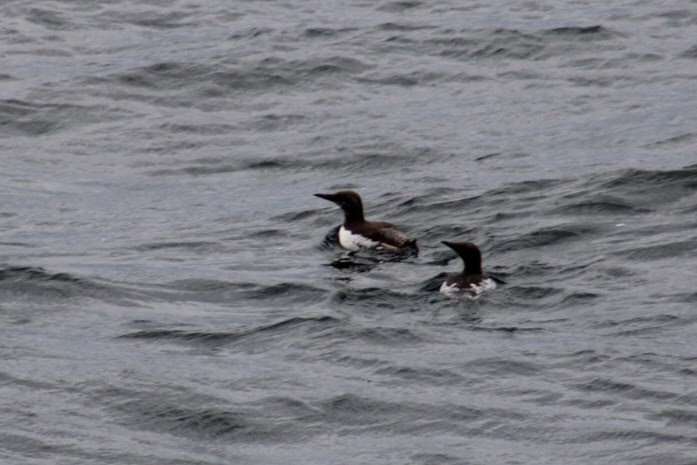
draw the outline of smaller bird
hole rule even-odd
[[[353,251],[364,249],[379,249],[392,252],[404,252],[408,251],[414,253],[418,252],[415,239],[410,238],[398,230],[391,223],[365,220],[361,197],[354,191],[347,190],[337,192],[333,194],[315,194],[315,196],[331,201],[338,205],[344,211],[344,221],[339,230],[339,243],[343,248]]]
[[[481,263],[481,251],[476,245],[470,242],[454,242],[442,241],[442,243],[454,250],[460,256],[464,262],[464,268],[462,273],[454,274],[450,275],[442,284],[440,288],[440,292],[451,297],[462,296],[476,297],[484,291],[496,288],[497,286],[494,280],[483,273]]]

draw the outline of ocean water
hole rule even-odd
[[[675,1],[381,2],[258,1],[14,1],[0,4],[0,460],[4,464],[562,464],[697,464],[697,437],[697,12],[694,3]],[[332,239],[342,212],[311,194],[349,188],[361,192],[368,218],[391,221],[419,240],[420,256],[388,261],[365,254],[347,258]],[[482,247],[485,269],[507,283],[473,300],[451,300],[436,292],[444,276],[462,265],[441,240],[470,240]]]

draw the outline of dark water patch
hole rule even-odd
[[[83,297],[102,298],[114,298],[121,297],[123,293],[116,288],[105,284],[100,284],[88,279],[80,277],[67,273],[53,273],[39,267],[6,266],[0,268],[0,293],[7,299],[15,298],[42,299]]]
[[[191,82],[196,82],[209,76],[211,72],[211,68],[193,63],[165,62],[162,62],[140,68],[105,79],[101,78],[93,78],[91,82],[106,83],[111,80],[123,85],[155,89],[160,89],[177,90],[189,86]]]
[[[561,402],[562,404],[577,407],[583,409],[588,409],[592,410],[597,409],[607,409],[616,405],[620,402],[608,399],[595,399],[577,398],[573,398]]]
[[[596,198],[570,203],[552,210],[551,213],[575,215],[607,215],[630,214],[645,214],[654,211],[649,208],[639,206],[620,198],[611,196],[597,196]]]
[[[9,99],[0,101],[0,130],[4,136],[38,136],[49,135],[58,131],[66,130],[75,126],[84,126],[106,121],[110,121],[121,118],[128,114],[121,109],[100,105],[89,106],[72,104],[59,104],[44,102]]]
[[[676,295],[676,296],[680,301],[690,303],[697,303],[697,290],[696,292],[682,293],[684,294]]]
[[[121,415],[124,422],[133,428],[149,430],[193,438],[253,443],[297,441],[332,431],[340,431],[342,435],[359,434],[379,428],[383,432],[427,431],[461,429],[463,433],[471,428],[471,422],[480,422],[489,414],[489,419],[498,417],[517,418],[514,413],[484,411],[466,406],[450,404],[433,405],[410,402],[390,402],[352,394],[344,394],[326,399],[309,402],[286,396],[272,396],[244,404],[223,404],[219,401],[170,395],[146,396],[141,393],[134,393],[126,397],[123,393],[115,400],[109,401],[110,408]],[[421,426],[403,422],[403,418],[418,418]]]
[[[319,59],[313,59],[305,61],[299,61],[292,63],[299,74],[312,77],[317,76],[325,76],[329,74],[347,73],[348,74],[360,73],[372,67],[356,59],[338,56]]]
[[[98,393],[100,404],[105,405],[117,416],[119,422],[132,429],[171,434],[188,440],[233,442],[245,444],[298,442],[315,435],[327,433],[321,410],[298,399],[285,396],[272,396],[246,403],[224,402],[219,399],[201,395],[189,395],[179,392],[169,392],[166,386],[156,392],[113,389]]]
[[[625,383],[608,379],[596,378],[588,382],[576,385],[577,389],[587,392],[623,393],[624,394],[636,388],[636,386],[630,383]]]
[[[566,264],[563,266],[551,266],[536,261],[531,264],[522,264],[518,266],[512,271],[506,271],[513,276],[523,276],[527,278],[531,275],[547,276],[544,281],[548,283],[562,283],[567,284],[569,280],[576,278],[583,277],[584,281],[588,278],[585,277],[590,273],[596,276],[601,274],[605,276],[605,270],[598,271],[598,263],[602,262],[603,258],[595,258],[590,261],[583,261],[579,260],[571,264]]]
[[[644,352],[621,357],[616,360],[628,363],[636,366],[640,369],[656,372],[660,372],[664,371],[670,373],[678,374],[683,372],[685,365],[691,365],[694,361],[694,357],[685,357],[677,356],[671,353],[661,354],[650,352]],[[680,403],[692,404],[697,397],[697,392],[692,392],[680,397]],[[681,320],[682,325],[685,320]]]
[[[534,82],[542,78],[539,73],[532,72],[527,70],[525,71],[508,71],[499,73],[495,76],[500,79],[505,79],[513,81],[532,81]],[[483,155],[481,159],[475,159],[478,161],[484,161],[490,158],[495,158],[504,154],[497,152],[492,153]]]
[[[389,362],[375,358],[368,358],[346,355],[342,352],[331,352],[329,353],[323,353],[321,357],[322,359],[330,362],[336,364],[358,368],[367,368],[374,369],[391,365]]]
[[[63,457],[79,457],[84,460],[84,453],[82,449],[73,445],[59,444],[56,438],[49,438],[41,437],[40,433],[30,433],[22,431],[17,428],[12,428],[13,432],[7,433],[0,433],[0,443],[3,444],[3,457],[12,457],[8,452],[14,452],[23,458],[22,462],[10,462],[13,463],[33,463],[25,461],[30,457],[35,460],[40,459],[46,459],[46,463],[50,463],[57,454]],[[22,420],[26,423],[26,418]],[[82,461],[78,459],[74,462]]]
[[[378,25],[377,29],[381,31],[415,31],[427,29],[435,29],[435,27],[427,25],[419,24],[396,23],[394,22],[387,22]]]
[[[182,168],[174,168],[160,169],[149,171],[148,174],[152,176],[177,176],[181,175],[198,176],[218,175],[228,173],[246,171],[263,171],[286,170],[298,171],[310,165],[301,159],[293,160],[278,158],[243,160],[233,160],[226,158],[220,158],[218,159],[207,159],[195,160],[195,164],[191,164]]]
[[[151,10],[141,11],[137,13],[133,13],[126,10],[120,11],[110,10],[110,22],[121,22],[145,28],[160,30],[166,30],[178,28],[197,26],[197,22],[190,12],[176,11],[168,9],[149,9]]]
[[[635,261],[648,261],[666,259],[676,257],[683,257],[689,255],[695,250],[697,250],[697,238],[692,240],[671,242],[663,244],[651,246],[635,247],[612,252],[612,255],[618,256]]]
[[[489,153],[479,156],[478,155],[474,160],[479,162],[488,160],[500,157],[504,153],[500,152],[491,152],[493,153]],[[505,73],[501,75],[498,76],[502,77],[505,77]]]
[[[587,224],[571,224],[548,227],[544,227],[531,232],[521,234],[513,239],[501,241],[493,247],[493,252],[502,252],[532,248],[545,247],[582,239],[594,234],[601,229]]]
[[[539,300],[554,296],[558,296],[564,292],[563,289],[554,287],[532,286],[509,285],[506,289],[511,296],[518,299]]]
[[[221,164],[215,167],[201,166],[193,166],[177,169],[159,169],[148,172],[149,175],[154,176],[177,176],[183,174],[194,176],[200,176],[220,174],[239,171],[241,170],[240,165],[230,164]]]
[[[11,386],[19,386],[23,389],[34,390],[48,392],[59,389],[59,385],[43,381],[32,379],[28,377],[18,377],[8,373],[0,372],[0,386],[10,387]],[[2,354],[0,357],[5,360],[12,359],[16,354],[8,354]]]
[[[37,113],[42,107],[42,105],[37,103],[14,99],[5,99],[0,101],[0,121],[4,126],[10,119],[25,117]]]
[[[296,302],[310,302],[315,303],[327,295],[327,290],[309,285],[297,283],[278,283],[278,284],[259,286],[255,289],[246,292],[244,296],[249,299],[258,301],[275,300],[282,300],[287,303]]]
[[[676,410],[669,409],[661,411],[660,413],[651,416],[652,419],[665,422],[671,426],[683,425],[690,426],[697,426],[697,410],[692,409]]]
[[[303,115],[295,114],[285,114],[281,115],[277,114],[267,114],[255,120],[246,122],[240,126],[244,129],[258,131],[276,131],[280,129],[284,129],[287,130],[293,127],[306,122],[307,118]]]
[[[271,217],[271,220],[278,222],[297,222],[318,216],[318,209],[308,209],[297,212],[291,212],[285,213]],[[337,226],[327,233],[327,237],[331,236],[335,236],[338,245],[338,232],[341,225],[337,225]]]
[[[552,36],[556,38],[567,38],[571,40],[603,40],[613,38],[618,36],[618,33],[609,30],[601,25],[585,26],[573,26],[548,29],[541,32],[545,35]]]
[[[223,290],[232,290],[242,292],[258,292],[263,286],[256,283],[240,282],[242,283],[207,279],[184,279],[173,281],[167,286],[184,292],[202,293],[220,291]]]
[[[118,410],[128,415],[132,419],[129,423],[139,429],[151,430],[184,436],[188,438],[213,439],[267,440],[280,435],[281,425],[275,425],[271,422],[255,421],[250,413],[241,409],[237,411],[221,406],[192,406],[185,403],[171,403],[163,399],[158,401],[154,399],[127,401],[118,406]]]
[[[450,78],[442,73],[414,71],[409,73],[392,74],[388,76],[376,75],[357,78],[357,82],[369,84],[374,84],[390,86],[408,87],[430,85],[435,85]]]
[[[623,443],[628,443],[647,442],[653,445],[672,443],[678,443],[690,445],[697,445],[697,438],[680,434],[676,434],[664,433],[652,430],[643,430],[639,428],[633,429],[607,429],[601,428],[591,433],[582,434],[573,439],[572,442],[587,443],[600,443],[610,441],[620,441]],[[682,461],[676,462],[667,462],[665,463],[691,464],[695,461],[691,460],[686,462]],[[664,463],[660,461],[654,461],[651,459],[645,464],[656,463]]]
[[[611,356],[592,349],[585,349],[561,356],[570,362],[588,367],[592,365],[597,365],[602,364],[612,359]],[[561,362],[565,364],[567,362]]]
[[[420,292],[426,292],[430,293],[434,292],[438,292],[445,279],[448,277],[449,273],[445,272],[442,272],[433,277],[429,279],[420,286]]]
[[[607,327],[626,326],[630,324],[634,324],[639,323],[643,324],[646,323],[663,323],[676,321],[680,318],[674,315],[664,314],[658,314],[649,316],[635,317],[630,319],[617,321],[613,320],[604,320],[600,327]]]
[[[623,399],[629,398],[636,399],[649,399],[657,401],[664,401],[678,399],[679,395],[672,392],[655,390],[641,387],[635,384],[606,378],[595,378],[590,381],[583,383],[579,383],[574,386],[578,390],[589,393],[601,393],[614,396],[618,396]]]
[[[404,328],[376,327],[372,328],[367,328],[344,330],[339,333],[350,338],[349,340],[358,340],[379,345],[402,345],[417,344],[423,342],[423,338],[414,331]]]
[[[288,231],[284,229],[277,229],[273,228],[271,229],[264,229],[258,230],[254,232],[255,237],[260,239],[269,240],[287,237]]]
[[[638,275],[637,271],[628,268],[616,266],[599,266],[594,268],[594,272],[597,273],[595,280],[603,280],[608,277],[611,280],[616,280],[619,278],[627,278]]]
[[[486,193],[485,197],[510,198],[511,196],[518,198],[523,194],[532,194],[534,195],[525,197],[527,199],[539,199],[544,198],[548,195],[545,191],[552,188],[567,185],[569,181],[562,179],[538,179],[512,183],[507,184],[500,188],[493,189]]]
[[[504,359],[498,358],[489,358],[485,359],[480,359],[464,364],[468,372],[475,372],[483,374],[489,374],[497,377],[520,376],[536,376],[541,372],[542,367],[536,364],[519,360]]]
[[[435,386],[440,385],[449,385],[460,384],[463,380],[462,376],[450,370],[413,366],[390,366],[376,370],[375,374],[399,379],[409,383],[422,383]]]
[[[267,91],[295,86],[304,86],[312,83],[317,79],[330,77],[336,79],[342,75],[358,74],[370,68],[370,66],[356,59],[343,56],[330,56],[328,57],[289,61],[275,58],[269,58],[259,61],[256,65],[240,68],[238,64],[232,64],[223,68],[235,67],[232,69],[216,70],[203,77],[207,81],[229,92],[242,92],[256,90]]]
[[[415,45],[432,54],[436,51],[442,57],[464,60],[492,59],[540,61],[555,57],[573,57],[584,51],[598,52],[596,42],[607,41],[611,47],[618,48],[623,46],[612,41],[622,35],[601,26],[590,27],[566,27],[543,30],[538,32],[524,32],[514,29],[501,28],[490,30],[475,30],[459,32],[419,41]]]
[[[95,86],[95,90],[116,86],[119,98],[132,98],[140,100],[154,100],[163,92],[174,91],[188,92],[190,96],[197,95],[203,90],[211,94],[211,98],[219,99],[222,91],[224,94],[254,91],[269,91],[302,83],[307,77],[308,71],[302,68],[302,63],[298,64],[282,61],[276,63],[272,60],[263,60],[256,65],[241,67],[237,64],[209,66],[190,62],[163,62],[104,77],[92,77],[85,80],[84,85]],[[191,106],[191,99],[185,94],[178,94],[177,98],[167,97],[170,101],[170,106],[186,105]],[[122,86],[142,91],[138,94],[125,94]],[[335,66],[339,67],[342,63],[338,58]],[[350,68],[350,63],[345,63],[346,69]],[[204,103],[200,102],[193,106],[199,106]],[[328,63],[335,63],[329,58]],[[198,96],[205,99],[205,95]]]
[[[370,271],[377,267],[381,262],[378,260],[370,258],[356,257],[346,254],[344,254],[328,263],[325,265],[341,270],[346,270],[354,272],[362,273]],[[328,245],[328,247],[335,247],[332,245]]]
[[[337,291],[332,297],[332,301],[337,305],[349,307],[360,307],[374,309],[402,309],[407,310],[413,307],[414,295],[401,293],[382,288],[371,287],[367,288],[350,289]]]
[[[419,453],[411,456],[409,463],[425,465],[462,465],[463,463],[462,459],[463,458],[440,453]]]
[[[678,145],[691,144],[697,140],[697,134],[693,133],[686,133],[671,137],[661,140],[645,145],[646,148],[654,147]]]
[[[609,175],[610,179],[606,179],[608,175],[602,175],[598,177],[592,177],[589,182],[593,184],[594,189],[602,191],[612,191],[636,205],[649,205],[654,209],[664,204],[674,202],[697,192],[697,167],[687,167],[682,169],[670,170],[640,170],[636,169],[626,170]]]
[[[321,27],[312,27],[307,29],[303,32],[303,36],[310,39],[323,39],[340,37],[340,36],[357,31],[359,30],[355,28],[335,28]]]
[[[237,40],[255,39],[260,37],[269,35],[273,33],[274,29],[266,27],[254,27],[249,29],[233,33],[233,34],[229,36],[229,39],[234,41]]]
[[[223,123],[217,124],[205,123],[207,124],[194,124],[172,123],[167,123],[160,126],[161,130],[177,134],[186,133],[186,134],[203,135],[219,135],[228,134],[237,128],[232,125]]]
[[[506,334],[511,335],[522,333],[539,332],[544,332],[546,328],[538,327],[530,327],[508,326],[483,326],[478,324],[473,326],[469,326],[468,329],[472,331],[475,331],[491,333],[502,333]]]
[[[398,411],[397,403],[386,402],[373,399],[352,394],[344,394],[321,402],[319,406],[326,418],[345,425],[353,425],[368,424],[383,421],[385,416],[393,414]]]
[[[245,333],[210,332],[202,331],[191,331],[164,329],[145,330],[126,334],[117,337],[123,339],[140,339],[150,341],[157,341],[168,340],[189,343],[198,343],[206,345],[220,346],[226,344],[234,342],[245,336]]]
[[[687,49],[681,53],[679,55],[680,58],[695,59],[697,59],[697,45],[696,45]]]
[[[562,305],[590,305],[602,296],[598,293],[578,291],[576,292],[572,292],[565,296],[564,297],[561,302]]]
[[[334,325],[342,321],[337,318],[324,315],[326,316],[312,317],[296,317],[280,321],[279,322],[257,328],[255,332],[271,331],[300,326],[304,326],[310,322],[314,327],[316,322],[325,325]]]
[[[335,249],[340,246],[339,237],[339,231],[342,225],[337,225],[326,233],[319,247],[323,250],[331,250]],[[341,256],[332,262],[333,263],[341,260]],[[350,265],[351,260],[348,260]]]
[[[306,165],[302,160],[292,160],[294,161],[283,159],[269,159],[265,160],[261,160],[247,163],[241,168],[244,170],[264,170],[287,169],[294,169],[296,170]]]
[[[271,343],[277,340],[282,340],[298,333],[298,332],[305,336],[319,337],[325,330],[336,327],[342,320],[329,316],[320,316],[316,317],[295,317],[265,325],[232,331],[193,331],[174,329],[151,329],[124,334],[117,337],[119,339],[135,339],[153,342],[164,341],[171,341],[188,345],[194,344],[214,348],[218,348],[233,344],[246,343],[255,351],[261,351],[263,343]]]
[[[697,168],[693,167],[686,167],[686,168],[674,170],[644,170],[634,169],[623,171],[602,185],[610,188],[633,187],[643,187],[657,185],[663,185],[676,183],[683,186],[693,188],[697,187]]]
[[[229,281],[193,278],[189,279],[176,280],[163,285],[152,286],[128,285],[136,295],[143,299],[165,300],[171,302],[210,302],[223,305],[238,306],[243,302],[250,304],[276,304],[289,305],[298,303],[309,304],[320,302],[328,295],[328,291],[322,288],[298,283],[278,283],[266,285],[258,283]]]
[[[210,77],[210,81],[219,89],[223,91],[241,92],[250,91],[269,91],[294,85],[295,81],[288,72],[282,69],[268,68],[263,65],[259,66],[250,68],[235,69],[213,72]],[[211,97],[216,97],[215,93]]]
[[[221,243],[205,241],[178,241],[176,242],[157,242],[139,245],[134,248],[134,250],[144,252],[171,249],[182,249],[202,252],[218,252],[224,249]]]
[[[355,251],[344,252],[339,256],[332,259],[327,265],[340,270],[349,270],[359,272],[364,272],[369,271],[382,264],[406,261],[410,260],[418,256],[418,248],[414,247],[408,247],[398,252],[387,251],[379,249],[370,249]],[[338,245],[338,239],[336,243],[331,231],[325,238],[321,246],[322,249],[328,250],[335,249]]]
[[[569,81],[572,85],[580,87],[599,88],[610,88],[617,87],[621,82],[631,86],[632,78],[616,76],[595,78],[589,78],[585,76],[575,77],[573,76],[568,78]]]
[[[480,229],[471,225],[455,224],[438,224],[421,229],[419,236],[419,240],[425,243],[438,244],[439,248],[434,252],[434,256],[429,263],[435,265],[446,265],[457,256],[452,253],[452,250],[441,243],[442,240],[457,241],[466,239],[470,239],[480,236]],[[423,209],[414,209],[415,212]],[[432,210],[428,208],[424,210]]]
[[[33,248],[38,247],[37,245],[28,243],[16,242],[0,242],[0,246],[17,247]]]
[[[697,16],[693,9],[684,8],[686,9],[673,9],[657,14],[656,17],[664,19],[662,26],[664,30],[674,29],[679,30],[682,28],[690,27],[697,23]],[[677,3],[682,7],[684,4]]]
[[[449,212],[450,215],[454,211],[469,211],[480,203],[483,197],[480,195],[474,195],[476,196],[464,197],[440,201],[431,202],[420,205],[413,208],[414,211],[427,211],[435,215],[442,211]],[[453,227],[453,234],[460,230],[456,227]],[[443,230],[445,233],[447,230]]]
[[[516,60],[535,59],[545,50],[545,43],[540,37],[515,30],[503,29],[498,29],[485,34],[474,34],[470,37],[447,37],[426,40],[426,43],[439,51],[439,56],[458,59],[512,59]]]
[[[60,121],[42,119],[38,118],[30,121],[15,121],[9,124],[4,124],[0,121],[0,126],[3,126],[7,129],[9,129],[12,135],[37,136],[46,135],[61,129],[61,125]]]
[[[538,276],[547,276],[559,273],[559,270],[557,266],[553,266],[547,263],[531,260],[530,261],[516,265],[511,272],[514,275],[531,277]]]
[[[271,396],[260,400],[255,403],[264,410],[272,410],[276,416],[280,415],[286,417],[291,417],[300,418],[315,415],[320,412],[307,402],[296,398],[285,396]]]
[[[416,9],[422,6],[423,4],[422,2],[414,1],[401,1],[385,2],[376,9],[379,11],[394,13],[401,13],[410,10]]]
[[[327,422],[353,427],[360,427],[380,425],[395,428],[404,428],[408,426],[395,424],[402,417],[420,418],[424,421],[442,420],[448,423],[440,426],[445,428],[455,422],[467,422],[481,419],[483,413],[479,409],[458,405],[441,404],[436,406],[410,402],[387,402],[351,394],[345,394],[322,401],[316,405],[322,412],[323,419]]]
[[[55,131],[62,127],[62,117],[63,113],[76,107],[68,105],[58,105],[9,99],[0,101],[0,128],[5,136],[32,136],[45,135]]]
[[[598,325],[599,327],[618,328],[612,334],[616,336],[623,336],[627,337],[640,336],[646,336],[654,334],[659,334],[667,327],[672,327],[681,326],[685,324],[684,320],[677,316],[671,315],[660,314],[655,316],[643,317],[639,317],[621,321],[610,321]]]
[[[59,12],[40,8],[31,8],[26,16],[27,21],[41,26],[49,30],[58,31],[75,29],[71,21]]]
[[[351,157],[343,156],[333,159],[317,161],[311,165],[316,169],[331,171],[349,169],[353,172],[367,172],[384,170],[391,171],[400,166],[408,166],[416,161],[417,155],[404,154],[396,155],[392,152],[386,153],[359,153],[351,154]]]
[[[199,157],[195,158],[189,159],[181,163],[194,164],[200,166],[212,166],[214,169],[221,165],[225,165],[230,163],[229,157]],[[170,125],[164,125],[160,127],[164,129],[168,127]],[[152,166],[152,164],[145,164],[142,166]]]

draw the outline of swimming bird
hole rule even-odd
[[[450,275],[442,284],[440,288],[440,292],[449,296],[464,296],[475,297],[484,291],[496,288],[496,282],[492,279],[483,273],[481,263],[481,251],[476,245],[470,242],[454,242],[442,241],[443,244],[451,248],[461,257],[464,262],[464,268],[462,273],[454,274]]]
[[[413,253],[418,252],[415,239],[411,239],[397,229],[391,223],[365,220],[362,202],[360,196],[354,191],[347,190],[337,192],[333,194],[313,194],[316,196],[334,202],[344,211],[344,221],[339,230],[339,244],[347,250],[356,251],[362,249],[378,249],[393,252],[400,252],[409,251]]]

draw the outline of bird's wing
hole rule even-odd
[[[399,248],[407,247],[416,243],[416,240],[410,238],[390,225],[390,227],[383,228],[376,232],[374,239],[388,246]]]

